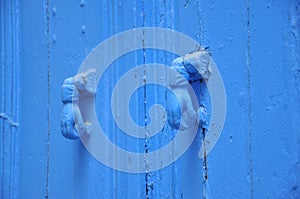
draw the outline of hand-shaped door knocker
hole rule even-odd
[[[206,80],[211,76],[210,59],[211,61],[210,53],[205,50],[201,50],[178,58],[173,61],[171,68],[181,74],[187,81],[183,81],[175,76],[170,76],[168,79],[168,83],[171,90],[178,98],[179,103],[172,98],[167,96],[167,103],[168,123],[173,128],[183,130],[188,129],[196,123],[200,125],[206,125],[206,109],[202,106],[197,110],[193,110],[193,104],[188,88],[188,82],[196,81],[202,79]],[[62,97],[63,107],[61,119],[61,130],[64,137],[71,139],[76,139],[86,133],[89,133],[89,122],[83,120],[78,103],[79,97],[88,95],[95,96],[95,88],[97,84],[96,79],[96,69],[92,69],[72,77],[66,78],[62,86]],[[183,106],[181,108],[179,104]]]
[[[90,95],[94,96],[96,92],[95,90],[96,82],[96,70],[92,69],[82,73],[81,73],[73,77],[70,77],[64,80],[62,87],[62,96],[63,108],[61,118],[61,131],[64,137],[71,139],[77,139],[82,135],[89,132],[89,122],[85,122],[82,117],[80,109],[78,103],[79,97],[82,96]]]
[[[193,103],[189,92],[188,91],[188,82],[174,76],[174,78],[171,77],[169,80],[169,84],[172,91],[177,96],[179,96],[178,103],[176,101],[172,101],[173,98],[167,96],[167,100],[168,108],[167,106],[168,118],[168,122],[172,128],[181,130],[188,129],[196,123],[203,126],[206,124],[206,111],[204,106],[200,106],[198,110],[193,110]],[[207,80],[211,76],[210,59],[211,61],[210,53],[204,50],[201,50],[194,53],[185,55],[174,60],[171,67],[173,69],[180,73],[184,78],[190,82],[195,81],[202,79]],[[179,107],[180,103],[183,107]]]

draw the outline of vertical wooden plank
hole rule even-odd
[[[64,138],[61,133],[60,124],[60,116],[62,108],[61,97],[61,86],[65,78],[75,75],[85,57],[99,41],[105,37],[104,32],[99,31],[99,26],[105,26],[100,19],[102,14],[107,7],[103,4],[99,3],[88,3],[84,1],[51,1],[50,7],[51,13],[50,23],[51,31],[51,120],[50,155],[50,166],[49,193],[50,197],[57,198],[65,197],[68,198],[99,198],[111,197],[111,193],[112,188],[106,186],[107,182],[110,182],[112,177],[108,169],[98,163],[86,150],[79,140],[69,140]],[[102,191],[107,188],[107,192]]]
[[[249,44],[250,52],[250,61],[249,66],[250,70],[251,96],[251,102],[252,108],[250,114],[252,122],[252,141],[251,145],[253,156],[253,198],[299,198],[299,130],[298,126],[300,121],[299,114],[299,40],[299,1],[250,1],[249,7],[250,11],[250,40]]]
[[[169,166],[158,171],[152,172],[146,174],[147,194],[149,198],[203,198],[203,175],[202,170],[203,164],[202,160],[198,159],[198,154],[201,144],[201,136],[199,133],[192,145],[179,160]],[[170,1],[156,2],[156,3],[145,1],[144,5],[145,25],[147,27],[151,26],[169,28],[179,31],[199,41],[199,14],[198,12],[199,6],[198,2],[190,2],[189,7],[187,2],[179,1],[174,2]],[[160,88],[157,84],[156,86],[146,85],[146,94],[147,98],[146,111],[147,116],[152,105],[158,103],[166,107],[166,103],[164,97],[164,93],[166,92],[166,88]],[[161,135],[149,138],[147,145],[149,151],[157,150],[167,144],[173,138],[176,131],[174,131],[166,124],[165,128],[159,134]],[[174,58],[179,56],[165,52],[161,52],[158,50],[145,50],[145,63],[159,63],[170,66]],[[192,86],[194,86],[198,95],[200,94],[200,82],[198,82]],[[147,81],[147,70],[146,72],[146,83]],[[190,49],[191,52],[196,49]],[[175,43],[176,41],[171,41]]]
[[[103,117],[97,119],[106,127],[106,134],[115,145],[128,151],[137,152],[143,151],[144,144],[138,139],[132,137],[127,134],[129,132],[123,132],[118,126],[111,112],[112,112],[110,105],[113,90],[120,78],[129,70],[141,64],[142,58],[141,51],[132,52],[117,58],[117,59],[107,70],[106,77],[104,74],[104,84],[99,85],[99,99],[103,98],[105,100],[97,106],[97,110],[103,113]],[[140,1],[112,1],[108,3],[110,4],[108,19],[104,20],[107,33],[109,37],[114,35],[133,28],[142,26],[142,9]],[[135,174],[117,171],[118,170],[113,170],[113,174],[112,183],[107,185],[113,188],[111,192],[113,198],[145,198],[145,179],[144,174]],[[120,111],[124,111],[128,108],[131,114],[132,120],[138,123],[140,118],[143,118],[143,113],[140,105],[143,104],[143,99],[141,96],[142,92],[136,92],[137,94],[132,97],[129,107],[124,102],[126,100],[121,97],[114,101],[119,104],[124,104],[124,109]],[[140,74],[136,73],[135,78],[131,81],[138,81],[143,78]],[[128,162],[121,162],[115,157],[111,157],[115,159],[115,164],[131,164]],[[120,49],[124,44],[118,42]],[[113,51],[117,51],[117,49],[110,49]]]
[[[198,159],[198,153],[202,143],[202,134],[201,129],[198,129],[197,135],[194,140],[192,144],[186,152],[174,163],[174,166],[173,177],[174,175],[173,184],[176,198],[204,198],[205,196],[204,190],[205,186],[203,174],[204,171],[203,166],[203,159]],[[200,6],[199,1],[174,1],[174,11],[173,17],[174,29],[190,37],[202,45],[201,37],[203,33],[202,32],[202,28],[200,10]],[[205,93],[202,86],[199,80],[191,84],[197,96],[199,105],[204,104],[209,112],[209,104],[205,104],[203,100],[206,96],[200,96]],[[189,50],[191,51],[196,50],[197,46]]]
[[[49,170],[50,174],[49,179],[49,198],[59,198],[63,197],[70,198],[79,198],[86,197],[91,198],[96,197],[93,187],[93,182],[91,179],[90,166],[91,157],[79,140],[69,140],[64,138],[61,133],[60,124],[60,117],[62,109],[61,94],[61,87],[64,80],[68,77],[75,75],[82,61],[89,51],[93,47],[91,43],[86,40],[89,35],[89,30],[86,23],[86,13],[85,2],[75,1],[51,1],[49,6],[50,14],[50,57],[51,73],[50,91],[51,95],[50,134],[50,143]]]
[[[141,26],[141,8],[139,2],[107,1],[100,2],[72,1],[65,2],[52,0],[50,5],[51,15],[50,21],[51,33],[51,125],[50,152],[50,163],[49,196],[55,198],[65,197],[76,198],[145,198],[145,179],[143,174],[129,174],[111,169],[99,162],[90,154],[86,150],[79,140],[76,141],[64,139],[60,132],[61,94],[61,86],[64,79],[68,77],[76,74],[81,64],[87,55],[96,45],[113,35],[134,27]],[[140,147],[139,141],[127,138],[125,134],[117,127],[112,117],[110,103],[112,91],[118,79],[128,70],[139,63],[137,56],[133,53],[120,59],[111,65],[103,75],[98,85],[96,100],[96,109],[99,122],[106,134],[112,142],[121,147],[138,152]],[[134,110],[138,103],[134,103]],[[122,103],[122,99],[119,99],[119,103]],[[105,57],[107,52],[103,52]]]
[[[153,172],[146,173],[146,178],[147,194],[148,198],[177,198],[180,196],[175,193],[174,181],[176,177],[176,173],[174,169],[174,164],[169,165],[169,166]],[[173,21],[174,13],[174,2],[170,1],[157,1],[154,3],[150,1],[144,1],[144,14],[145,18],[144,25],[146,27],[156,27],[172,29],[174,28],[174,19]],[[149,84],[145,86],[146,100],[145,112],[147,117],[147,124],[151,122],[156,118],[150,118],[150,108],[155,104],[159,104],[166,109],[167,107],[166,97],[166,92],[170,92],[168,89],[159,85],[153,85]],[[175,131],[173,131],[166,120],[165,127],[156,135],[147,139],[147,151],[150,152],[160,149],[168,144],[175,137]],[[145,49],[145,64],[153,63],[162,64],[170,68],[172,61],[178,56],[168,52],[156,49]],[[155,74],[161,74],[161,77],[167,78],[167,74],[155,70]],[[149,77],[150,71],[146,71],[146,82]],[[162,119],[160,115],[158,120]],[[168,41],[169,38],[164,38]],[[173,153],[170,150],[170,155]],[[153,38],[154,41],[157,38]]]
[[[20,6],[20,18],[22,21],[20,27],[20,49],[20,62],[22,66],[20,70],[20,88],[19,92],[21,97],[20,110],[20,139],[20,180],[19,195],[23,198],[40,198],[47,197],[47,151],[48,117],[48,109],[47,105],[48,99],[48,73],[47,69],[48,65],[47,44],[47,2],[42,2],[36,3],[22,2]]]
[[[197,197],[202,195],[202,161],[198,164],[194,162],[192,157],[197,158],[197,150],[199,149],[201,140],[198,140],[198,144],[194,143],[190,150],[176,163],[159,171],[147,173],[148,195],[150,198],[161,197],[176,197],[174,198],[183,197]],[[174,12],[174,7],[181,4],[175,4],[172,2],[163,2],[154,6],[151,2],[145,2],[145,26],[154,26],[174,28],[174,19],[184,21],[184,20],[180,14],[180,8]],[[146,49],[146,61],[152,63],[161,63],[167,65],[169,65],[176,56],[165,53],[161,53],[157,51],[152,52]],[[153,88],[150,86],[146,86],[147,96],[147,102],[146,111],[147,113],[152,104],[160,102],[161,94],[159,87]],[[163,135],[160,141],[152,137],[147,144],[149,150],[153,150],[165,143],[164,137],[172,136],[171,133],[171,129],[165,128],[162,133]],[[183,26],[182,32],[188,34],[189,29],[185,29],[187,26]],[[196,12],[191,12],[193,17]],[[194,165],[196,169],[191,169]]]
[[[19,150],[18,146],[19,136],[18,125],[19,117],[18,85],[19,57],[18,55],[19,51],[19,8],[17,2],[8,2],[0,1],[0,8],[1,24],[0,33],[1,64],[0,77],[0,94],[1,92],[0,101],[0,155],[1,159],[0,164],[0,198],[18,198],[18,184],[19,158],[18,154]]]
[[[247,146],[249,129],[247,112],[249,106],[248,102],[247,61],[248,36],[247,19],[247,6],[245,2],[239,1],[234,1],[225,4],[217,1],[199,1],[200,11],[200,41],[203,46],[209,47],[213,58],[222,76],[226,91],[227,105],[226,121],[221,135],[216,145],[207,158],[207,163],[208,171],[206,184],[204,188],[205,197],[210,198],[251,198],[251,179],[249,159],[250,153]]]
[[[171,167],[160,170],[152,172],[147,171],[144,175],[145,175],[145,184],[146,198],[164,198],[171,197],[170,182],[171,177],[166,175],[167,171],[169,175],[171,172]],[[142,102],[145,106],[143,107],[144,115],[145,120],[144,125],[150,125],[150,124],[154,118],[150,118],[149,111],[152,105],[159,104],[166,108],[165,96],[165,92],[166,88],[159,87],[158,85],[152,85],[148,84],[148,82],[150,71],[145,69],[144,73],[145,77],[145,85],[143,86],[144,98],[144,102]],[[167,17],[168,13],[164,12],[166,8],[165,2],[159,2],[143,1],[142,5],[143,9],[143,27],[164,27],[167,25],[168,21]],[[145,147],[144,151],[145,155],[145,159],[147,166],[153,163],[148,158],[147,154],[156,150],[162,147],[162,144],[168,144],[163,142],[163,138],[172,136],[170,132],[166,132],[166,129],[164,129],[156,135],[151,137],[147,136],[148,137],[144,140],[145,144],[144,148]],[[142,55],[144,59],[142,64],[157,63],[167,65],[169,64],[170,59],[167,58],[165,52],[160,52],[156,49],[143,49],[143,55]],[[147,133],[147,128],[145,128],[145,136]]]

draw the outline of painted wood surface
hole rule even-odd
[[[0,101],[0,170],[0,198],[176,198],[300,198],[300,129],[300,80],[299,52],[300,3],[295,0],[260,1],[256,0],[238,1],[211,1],[207,0],[189,1],[101,1],[75,0],[62,1],[56,0],[34,1],[7,1],[1,0],[0,5],[1,24],[0,29],[1,40]],[[86,56],[98,43],[117,33],[139,27],[161,27],[173,29],[183,33],[198,41],[204,47],[208,47],[221,73],[225,85],[227,98],[227,114],[224,128],[217,144],[205,161],[197,156],[202,140],[201,131],[190,148],[179,160],[167,167],[158,171],[139,174],[133,174],[116,171],[105,166],[90,155],[80,141],[67,140],[60,134],[61,94],[61,86],[65,78],[75,75]],[[170,128],[163,129],[156,138],[143,141],[126,136],[114,123],[109,105],[111,92],[118,80],[124,73],[135,66],[154,62],[169,65],[175,56],[169,53],[145,49],[134,52],[122,57],[108,69],[98,85],[96,110],[109,138],[117,145],[133,151],[143,152],[156,149],[167,143],[173,133]],[[148,85],[136,91],[131,100],[130,108],[133,118],[139,123],[144,124],[151,105],[158,102],[164,105],[166,100],[161,95],[166,89],[158,86]],[[204,86],[200,87],[196,82],[194,86],[201,102],[210,107],[209,95]]]

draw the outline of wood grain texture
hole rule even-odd
[[[130,1],[114,0],[100,1],[70,0],[66,1],[50,0],[32,2],[16,0],[12,2],[0,1],[1,28],[0,113],[0,198],[177,198],[300,198],[300,129],[300,70],[299,66],[300,44],[299,36],[300,18],[300,5],[298,1],[261,1],[255,0],[222,2],[211,0]],[[202,135],[200,131],[188,151],[174,163],[158,171],[135,174],[120,172],[107,167],[95,159],[85,148],[80,141],[67,140],[60,134],[61,94],[61,86],[65,78],[75,75],[84,59],[97,44],[115,34],[127,30],[142,27],[160,27],[172,29],[183,33],[197,41],[204,47],[208,47],[224,81],[227,98],[227,114],[224,128],[217,144],[205,160],[197,158],[202,141]],[[97,116],[107,136],[114,144],[134,152],[147,153],[166,145],[176,133],[167,127],[150,139],[136,139],[127,135],[113,121],[110,106],[111,94],[116,83],[126,72],[136,66],[151,63],[158,63],[169,65],[176,56],[164,51],[149,49],[141,49],[122,56],[107,69],[98,84],[96,106]],[[164,94],[167,89],[156,85],[144,85],[137,90],[132,97],[129,106],[133,120],[142,126],[150,122],[149,111],[151,105],[158,102],[164,106],[167,104]],[[210,96],[204,84],[199,82],[192,83],[201,103],[211,110]],[[144,78],[147,83],[147,70],[142,76],[137,75],[133,81]],[[145,164],[150,164],[145,154]],[[116,99],[121,104],[123,99]]]
[[[19,129],[20,125],[19,94],[19,79],[20,75],[19,60],[19,12],[18,14],[19,8],[18,2],[8,2],[0,1],[0,40],[1,58],[0,81],[0,159],[0,198],[17,198],[19,189],[19,163],[20,165],[19,154],[20,150],[19,145],[20,133]]]

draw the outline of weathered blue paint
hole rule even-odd
[[[20,118],[20,111],[19,113],[20,104],[18,92],[19,92],[20,76],[19,60],[20,56],[19,30],[20,26],[19,17],[19,2],[0,1],[0,46],[1,52],[0,63],[0,198],[17,198],[19,190],[20,160]]]
[[[249,2],[249,28],[248,61],[249,107],[249,141],[248,141],[251,165],[252,195],[256,198],[265,198],[269,197],[280,198],[298,198],[300,193],[299,171],[300,171],[299,159],[300,149],[299,151],[300,120],[299,116],[300,112],[299,99],[299,54],[300,6],[299,1],[291,1],[287,2],[283,1],[274,2],[268,1],[263,3],[253,2]],[[266,23],[262,23],[263,18]]]
[[[0,1],[1,16],[0,43],[1,47],[0,112],[0,147],[0,194],[1,198],[205,198],[300,198],[300,168],[299,127],[300,119],[299,32],[300,22],[298,1],[260,1],[256,0],[223,2],[206,0],[194,1],[76,1],[45,0],[41,2]],[[115,171],[106,167],[94,159],[85,149],[80,142],[64,139],[60,132],[61,96],[61,86],[65,78],[77,73],[78,68],[85,57],[97,44],[114,34],[134,27],[153,26],[170,28],[184,33],[197,40],[203,46],[209,46],[211,54],[221,73],[225,84],[227,96],[227,118],[222,134],[216,146],[206,159],[200,160],[197,156],[201,144],[202,136],[200,131],[191,147],[178,161],[160,171],[143,174],[129,174]],[[149,139],[142,143],[123,134],[111,120],[111,113],[103,107],[110,98],[110,94],[119,77],[134,66],[157,61],[167,65],[176,57],[167,53],[146,49],[125,56],[112,65],[98,85],[99,95],[96,106],[108,136],[116,145],[135,151],[153,150],[168,142],[175,133],[170,127],[163,129],[157,139]],[[166,89],[149,85],[137,91],[131,100],[132,118],[144,124],[150,105],[159,101],[164,106],[167,102],[160,96]],[[199,97],[199,101],[205,105],[209,117],[210,101],[205,85],[196,82],[192,84]],[[18,123],[18,127],[8,122]]]

